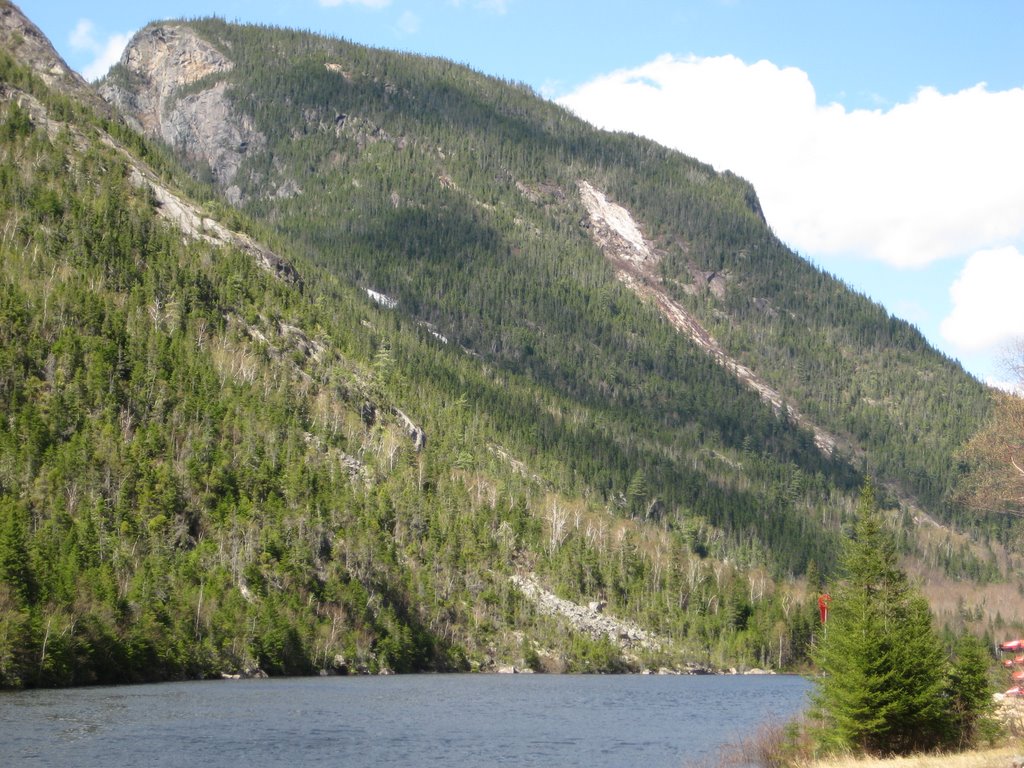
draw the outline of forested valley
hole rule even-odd
[[[144,117],[106,108],[89,86],[45,79],[35,60],[38,32],[5,1],[0,87],[0,686],[46,686],[256,674],[446,670],[637,671],[642,669],[803,668],[817,627],[817,596],[833,573],[865,479],[872,478],[907,569],[954,601],[936,612],[948,632],[992,633],[1024,617],[1003,614],[995,596],[1019,590],[1020,530],[1012,518],[974,515],[958,503],[959,449],[985,422],[992,406],[985,388],[929,346],[915,329],[799,258],[774,237],[747,182],[637,137],[601,133],[525,89],[444,61],[381,51],[303,33],[206,20],[155,25],[139,33],[138,43],[199,45],[208,61],[231,61],[169,87],[165,118],[215,95],[238,130],[229,145],[198,141],[204,127],[178,121],[179,141],[139,133]],[[595,242],[577,188],[591,182],[634,215],[658,255],[659,284],[731,353],[786,396],[775,410],[628,288]],[[644,629],[643,640],[592,632],[543,609],[521,580]],[[117,107],[143,104],[151,76],[121,64],[98,89]],[[787,410],[790,406],[841,438],[829,452]]]

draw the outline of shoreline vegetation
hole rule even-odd
[[[844,547],[841,569],[844,577],[831,591],[835,599],[827,624],[828,630],[810,654],[819,671],[806,715],[785,723],[767,723],[734,746],[726,747],[714,765],[774,768],[841,768],[854,765],[917,766],[1021,766],[1024,758],[1015,757],[1024,723],[1024,703],[1017,697],[992,695],[992,661],[985,644],[974,635],[962,635],[951,650],[936,634],[928,605],[899,566],[895,543],[881,525],[872,487],[864,484],[855,531]],[[1017,649],[1018,641],[999,645],[1000,650]]]
[[[985,742],[960,751],[952,750],[881,756],[854,752],[818,755],[810,733],[814,728],[803,715],[787,722],[768,721],[749,737],[724,747],[715,760],[684,764],[688,768],[869,768],[1024,768],[1024,700],[996,698],[994,717],[999,729]]]
[[[890,756],[872,756],[861,754],[840,754],[817,757],[795,754],[792,750],[800,750],[787,742],[787,725],[767,724],[748,740],[726,746],[715,760],[684,764],[688,768],[829,768],[1018,768],[1024,765],[1024,745],[1019,735],[1010,736],[1000,743],[958,752],[951,751]]]
[[[840,755],[808,760],[780,760],[756,753],[751,754],[747,745],[740,745],[727,750],[713,763],[687,763],[688,768],[731,768],[755,766],[762,768],[1014,768],[1024,765],[1024,746],[1016,738],[1012,743],[954,753],[923,754],[886,757],[875,757],[860,755]]]
[[[977,750],[962,753],[907,756],[888,758],[842,757],[826,759],[807,764],[806,768],[1007,768],[1020,762],[1021,744],[1004,746]]]

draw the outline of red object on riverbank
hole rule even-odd
[[[1015,666],[1024,666],[1024,639],[1016,639],[1000,643],[998,647],[1001,652],[1017,652],[1017,655],[1010,659],[1005,659],[1002,663],[1005,668],[1011,669]],[[1024,696],[1024,687],[1019,683],[1024,682],[1024,668],[1010,672],[1011,682],[1018,683],[1003,694],[1006,697],[1020,698]]]
[[[818,604],[820,616],[820,620],[822,624],[826,624],[828,613],[828,608],[831,601],[831,597],[829,593],[823,593],[818,599]]]

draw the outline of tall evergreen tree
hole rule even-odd
[[[843,560],[846,578],[834,591],[826,633],[813,655],[822,672],[813,701],[823,726],[821,737],[826,746],[878,754],[905,753],[934,747],[942,742],[948,730],[942,695],[947,671],[942,647],[932,627],[928,603],[909,585],[906,575],[898,567],[895,543],[883,527],[870,484],[862,488],[855,535],[847,544]]]
[[[998,724],[993,716],[995,705],[991,693],[991,687],[988,677],[989,658],[984,644],[977,637],[967,634],[960,638],[955,649],[955,660],[951,668],[948,683],[948,699],[953,728],[952,735],[955,746],[962,748],[970,748],[986,738],[991,738],[998,730]]]
[[[6,585],[15,600],[23,607],[32,602],[35,588],[27,545],[27,528],[24,509],[14,501],[0,497],[0,585]]]

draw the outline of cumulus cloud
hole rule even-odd
[[[957,348],[967,353],[1005,345],[1014,339],[1024,337],[1024,306],[1021,302],[1021,288],[1024,284],[1024,254],[1013,245],[1000,248],[980,251],[972,255],[950,290],[953,309],[940,326],[941,335]]]
[[[754,182],[771,226],[782,239],[798,250],[820,257],[855,255],[902,267],[922,266],[936,260],[1002,245],[1024,236],[1024,142],[1019,141],[1019,126],[1024,124],[1024,88],[991,93],[984,84],[949,95],[924,87],[911,100],[884,110],[848,110],[838,104],[818,105],[813,85],[805,72],[764,61],[748,64],[733,56],[704,58],[664,56],[642,66],[596,78],[558,101],[597,126],[645,135],[723,169],[728,168]]]
[[[345,5],[359,5],[373,9],[381,9],[391,5],[391,0],[319,0],[320,5],[324,7],[335,7]]]
[[[96,47],[95,34],[95,27],[93,21],[86,19],[80,19],[69,36],[69,41],[72,47],[77,50],[88,50]]]
[[[119,60],[133,33],[114,34],[103,40],[97,39],[95,27],[92,21],[87,19],[80,19],[69,36],[69,41],[73,50],[90,54],[94,57],[92,61],[82,69],[81,75],[87,80],[94,81],[105,75],[110,68]]]
[[[397,22],[398,28],[403,34],[410,35],[417,33],[420,27],[420,19],[416,14],[410,11],[406,11],[402,13]]]

